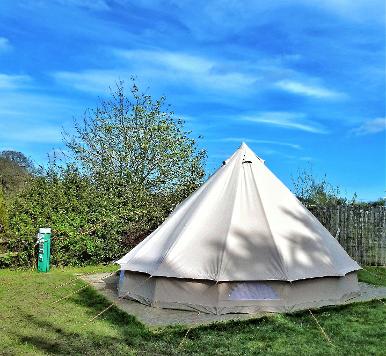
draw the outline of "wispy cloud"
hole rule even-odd
[[[0,53],[9,51],[12,47],[8,39],[4,37],[0,37]]]
[[[306,118],[306,115],[303,113],[289,112],[266,112],[262,113],[254,114],[243,116],[239,119],[246,121],[265,124],[268,125],[282,127],[282,128],[299,130],[314,133],[323,134],[327,133],[326,129],[315,123]]]
[[[34,127],[17,131],[15,130],[8,132],[2,130],[7,136],[0,134],[0,138],[5,139],[9,141],[27,143],[60,143],[62,140],[61,128],[57,126],[47,127],[38,126]]]
[[[126,71],[102,70],[85,70],[77,72],[63,71],[53,73],[53,76],[58,83],[73,87],[78,90],[83,91],[99,94],[99,93],[106,94],[110,86],[113,86],[115,82],[121,78],[125,77],[130,75]]]
[[[282,80],[275,83],[275,86],[278,88],[291,93],[301,95],[318,98],[325,99],[339,99],[345,97],[345,94],[340,92],[328,89],[321,86],[313,85],[306,84],[298,81],[286,80]]]
[[[360,136],[361,135],[365,135],[374,134],[382,132],[386,130],[386,118],[377,118],[375,119],[369,120],[363,123],[359,126],[351,130],[352,134]]]
[[[175,52],[159,50],[114,50],[115,54],[129,60],[130,62],[139,60],[140,59],[147,62],[151,62],[178,71],[193,73],[209,72],[215,65],[215,62],[207,58],[188,54],[179,52]]]
[[[185,52],[157,49],[147,49],[127,50],[119,48],[108,49],[112,56],[114,67],[102,69],[86,69],[79,71],[61,71],[52,73],[53,77],[60,83],[82,91],[98,94],[106,93],[109,86],[114,85],[115,81],[121,78],[125,79],[135,74],[143,81],[153,87],[172,88],[175,92],[177,87],[179,92],[191,92],[205,94],[217,100],[224,100],[229,94],[242,97],[263,92],[272,88],[272,81],[274,77],[274,87],[294,94],[321,99],[340,99],[345,97],[344,93],[332,90],[314,83],[317,79],[308,77],[284,66],[281,59],[280,63],[267,65],[266,60],[261,60],[257,64],[235,59],[215,58],[210,56],[200,55]],[[277,78],[301,77],[305,78],[303,81]]]
[[[59,120],[59,124],[65,118],[71,119],[72,116],[80,113],[85,108],[76,101],[77,100],[54,96],[44,93],[34,93],[19,91],[6,91],[1,92],[0,109],[0,124],[3,122],[8,122],[8,129],[10,127],[9,123],[15,124],[18,123],[29,126],[31,122],[40,121],[44,126],[45,122],[41,121],[45,118],[50,118],[54,121]]]
[[[358,0],[354,1],[350,0],[324,0],[312,5],[328,10],[337,14],[347,19],[358,21],[375,21],[384,22],[384,0],[374,0],[370,1],[366,0]],[[298,0],[306,3],[308,3],[304,0]]]
[[[216,141],[223,142],[242,142],[260,144],[277,145],[290,147],[296,149],[301,149],[301,147],[299,144],[295,144],[281,141],[267,140],[254,139],[242,137],[226,137],[228,138],[224,138],[216,140]]]
[[[256,82],[257,78],[252,74],[228,68],[223,62],[219,62],[203,56],[199,56],[185,53],[160,50],[114,50],[113,52],[120,68],[101,70],[85,70],[77,72],[62,71],[53,73],[54,78],[63,83],[71,86],[79,90],[102,93],[119,78],[126,78],[134,74],[138,75],[143,81],[150,82],[157,77],[157,81],[166,85],[179,85],[179,88],[187,87],[199,89],[205,89],[205,91],[218,91],[231,93],[246,92],[252,88]]]
[[[350,0],[324,0],[312,3],[308,0],[276,1],[229,1],[224,6],[222,1],[202,1],[201,0],[183,2],[188,4],[181,8],[187,7],[190,12],[185,13],[185,21],[193,31],[203,37],[214,36],[225,31],[228,33],[239,33],[252,24],[266,23],[273,18],[277,19],[277,27],[289,24],[299,15],[293,13],[293,6],[298,9],[303,8],[320,9],[322,13],[330,12],[330,14],[337,15],[349,20],[362,20],[384,22],[384,0],[358,0],[354,1]],[[315,22],[315,18],[304,16],[303,23],[297,25],[296,30],[303,27],[318,26]],[[175,5],[175,1],[167,1],[162,4],[169,3],[169,9],[172,10],[172,6]],[[153,5],[153,1],[141,1],[147,3],[149,7]],[[283,12],[291,17],[282,17]],[[270,34],[264,34],[266,37]]]
[[[0,74],[0,90],[10,90],[19,89],[25,87],[32,82],[32,78],[30,76],[26,75],[12,75],[1,73]]]

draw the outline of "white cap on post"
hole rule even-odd
[[[51,228],[39,228],[39,233],[42,234],[51,234]]]

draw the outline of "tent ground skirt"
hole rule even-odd
[[[290,312],[336,304],[344,302],[358,295],[359,289],[356,272],[352,272],[342,277],[325,277],[301,280],[293,282],[275,281],[244,281],[216,282],[205,280],[193,280],[163,277],[151,277],[147,274],[122,270],[118,288],[120,297],[129,298],[150,306],[164,308],[196,311],[214,314],[241,313],[274,312]]]

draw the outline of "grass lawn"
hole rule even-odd
[[[384,300],[339,307],[329,307],[313,312],[319,323],[331,339],[333,344],[328,343],[317,324],[308,311],[291,315],[275,315],[256,320],[223,323],[189,329],[180,327],[171,327],[150,330],[134,318],[113,307],[94,320],[89,321],[111,304],[82,281],[76,278],[76,273],[115,271],[116,266],[56,269],[46,274],[40,274],[34,271],[0,270],[0,354],[5,355],[36,354],[103,355],[137,354],[142,355],[196,354],[209,355],[242,355],[251,354],[274,355],[386,355],[386,306]],[[386,268],[369,268],[360,272],[360,280],[386,286]]]

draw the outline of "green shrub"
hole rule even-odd
[[[79,265],[111,262],[133,247],[160,224],[170,213],[176,205],[200,185],[204,177],[204,162],[207,152],[197,149],[196,143],[183,128],[183,121],[175,117],[173,113],[163,109],[165,98],[154,101],[149,95],[141,94],[135,84],[131,88],[132,99],[126,98],[122,81],[110,100],[103,101],[95,110],[88,111],[83,121],[76,123],[75,135],[66,137],[66,143],[71,155],[70,160],[65,163],[51,162],[49,169],[32,177],[26,186],[12,201],[9,212],[9,223],[12,234],[8,244],[9,251],[19,251],[15,265],[32,265],[35,259],[34,249],[38,227],[52,227],[52,263],[58,265]]]

